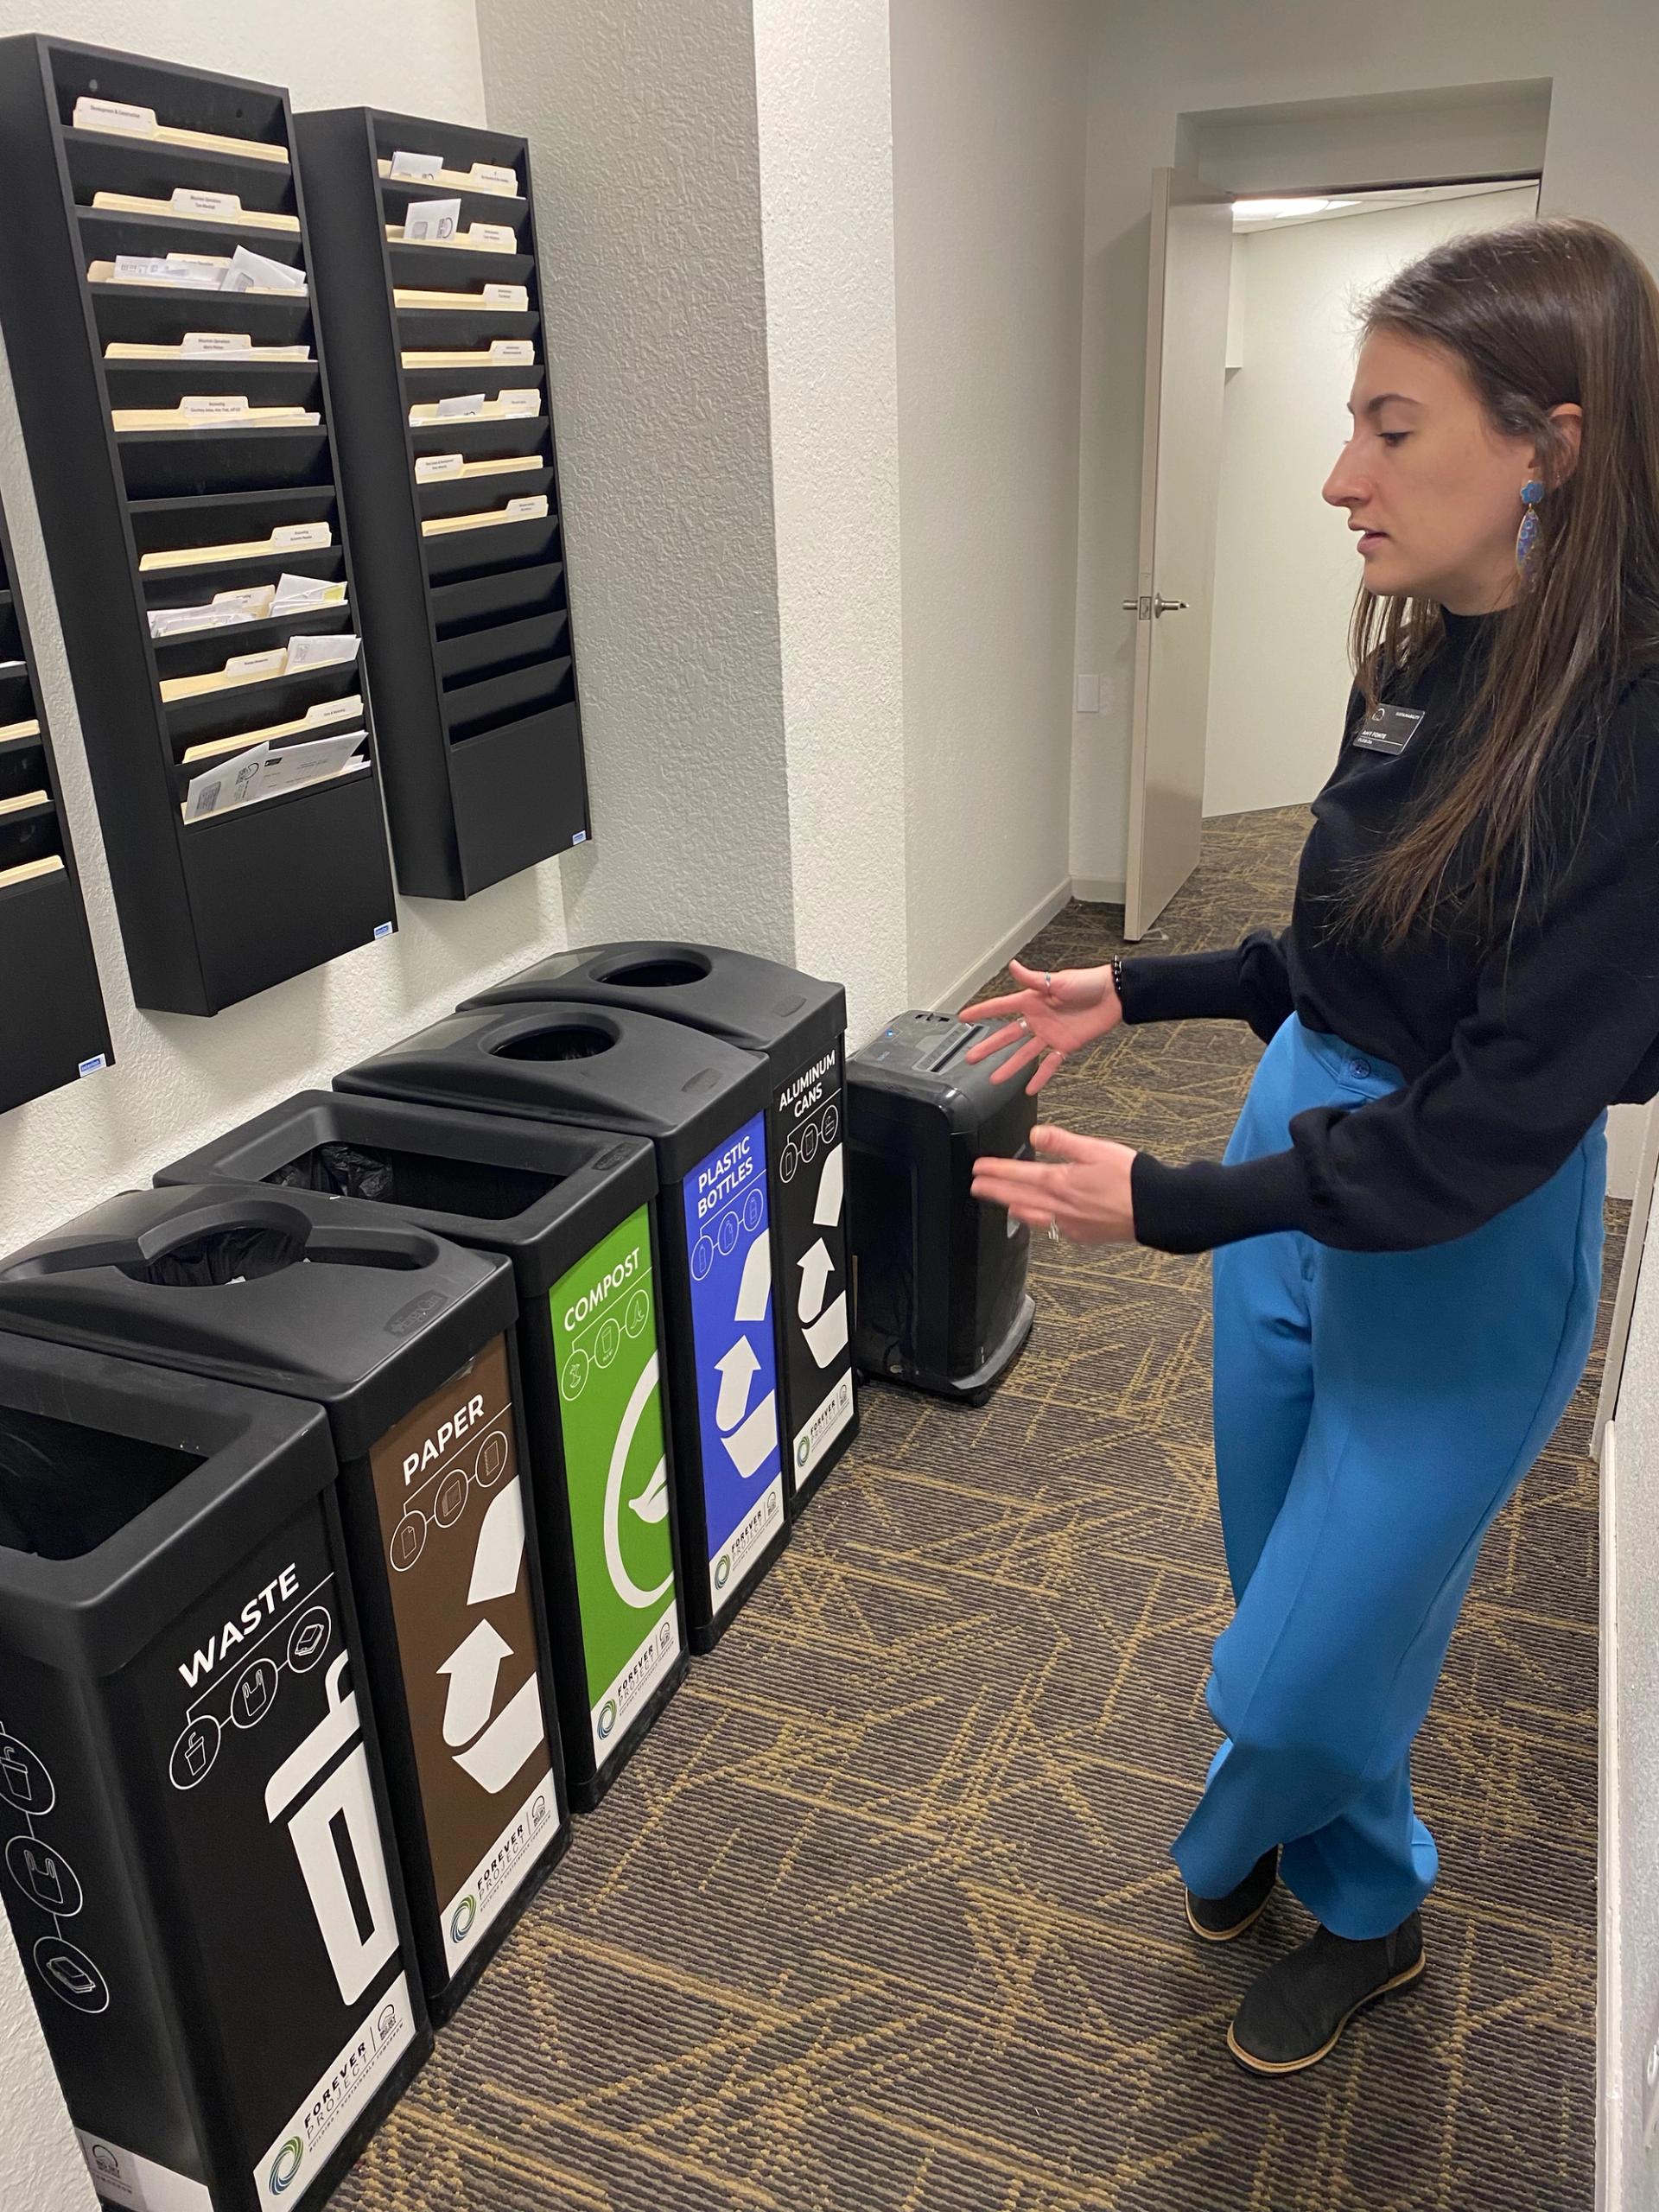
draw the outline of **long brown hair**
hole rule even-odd
[[[1536,439],[1543,460],[1538,546],[1512,605],[1497,613],[1480,681],[1416,811],[1387,847],[1350,878],[1338,899],[1341,931],[1396,946],[1418,925],[1468,914],[1485,942],[1510,930],[1529,897],[1544,896],[1562,855],[1548,823],[1564,818],[1559,794],[1571,795],[1564,817],[1582,833],[1592,768],[1608,710],[1629,677],[1659,658],[1659,289],[1634,251],[1611,231],[1586,219],[1555,217],[1471,233],[1446,242],[1392,278],[1358,312],[1361,339],[1385,330],[1438,346],[1459,362],[1498,434]],[[1392,677],[1430,659],[1445,639],[1439,607],[1430,598],[1379,598],[1361,588],[1349,638],[1356,679],[1370,707]],[[1575,402],[1584,412],[1580,450],[1570,474],[1550,408]]]

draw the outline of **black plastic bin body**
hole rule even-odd
[[[671,1430],[689,1640],[694,1650],[709,1650],[788,1536],[777,1412],[778,1351],[772,1291],[765,1116],[768,1077],[763,1059],[676,1023],[622,1009],[553,1004],[474,1012],[450,1018],[336,1077],[337,1089],[516,1116],[546,1118],[651,1139],[658,1175],[658,1224]]]
[[[340,1470],[339,1498],[417,1953],[430,2010],[443,2018],[468,1986],[569,1837],[532,1515],[524,1493],[512,1270],[505,1260],[454,1245],[357,1202],[225,1184],[122,1194],[0,1264],[0,1326],[306,1399],[326,1410]]]
[[[654,1203],[658,1187],[653,1148],[643,1139],[340,1092],[302,1092],[158,1173],[162,1185],[227,1179],[347,1194],[461,1243],[504,1254],[513,1264],[518,1294],[518,1360],[563,1743],[571,1801],[587,1809],[601,1796],[685,1673],[684,1623],[677,1568],[679,1535],[667,1459]]]
[[[844,1178],[844,989],[768,960],[723,947],[664,941],[621,943],[558,954],[465,1002],[461,1012],[492,1005],[549,1000],[601,1004],[661,1015],[766,1056],[770,1082],[767,1116],[773,1265],[782,1351],[783,1440],[791,1511],[804,1506],[857,1433]]]
[[[998,1024],[967,1025],[943,1014],[915,1010],[899,1015],[848,1062],[850,1217],[857,1287],[856,1357],[861,1370],[951,1398],[982,1401],[1024,1348],[1035,1309],[1025,1289],[1030,1240],[1027,1226],[972,1196],[971,1173],[976,1157],[1026,1155],[1038,1107],[1020,1078],[994,1086],[990,1076],[1003,1055],[969,1066],[965,1052]]]
[[[429,2052],[430,2037],[398,1874],[335,1495],[335,1462],[325,1418],[318,1408],[79,1349],[0,1334],[0,1889],[94,2186],[105,2204],[232,2212],[324,2197]]]

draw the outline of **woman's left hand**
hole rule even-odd
[[[1038,1157],[1029,1160],[981,1156],[973,1163],[973,1196],[985,1202],[1004,1206],[1014,1218],[1046,1231],[1052,1223],[1064,1238],[1083,1244],[1135,1242],[1130,1175],[1135,1151],[1115,1141],[1078,1135],[1046,1124],[1033,1128],[1030,1143]]]

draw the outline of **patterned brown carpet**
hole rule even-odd
[[[1592,2196],[1597,1535],[1594,1468],[1585,1455],[1599,1357],[1550,1449],[1490,1539],[1414,1770],[1444,1871],[1425,1916],[1431,1971],[1414,1998],[1357,2024],[1333,2059],[1300,2081],[1264,2086],[1236,2069],[1221,2038],[1245,1981],[1308,1924],[1282,1894],[1251,1938],[1218,1953],[1187,1937],[1166,1847],[1193,1801],[1215,1734],[1200,1699],[1208,1646],[1229,1611],[1208,1442],[1208,1262],[1130,1249],[1094,1255],[1039,1248],[1034,1268],[1039,1319],[1030,1351],[986,1409],[951,1409],[880,1386],[865,1391],[863,1434],[717,1654],[702,1661],[440,2044],[434,2059],[334,2202],[353,2212],[1584,2212]],[[1198,1024],[1121,1034],[1051,1088],[1055,1118],[1180,1155],[1219,1153],[1259,1049],[1246,1032]],[[1162,922],[1170,950],[1222,943],[1283,912],[1306,817],[1294,809],[1210,824],[1204,866]],[[1053,968],[1116,949],[1119,910],[1073,905],[1041,935],[1032,957]],[[1604,1313],[1611,1303],[1625,1210],[1613,1207]]]

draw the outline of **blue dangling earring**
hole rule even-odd
[[[1543,482],[1531,479],[1522,487],[1521,495],[1523,503],[1523,512],[1516,544],[1516,569],[1524,575],[1535,553],[1539,533],[1539,523],[1535,511],[1543,499],[1546,488]]]

